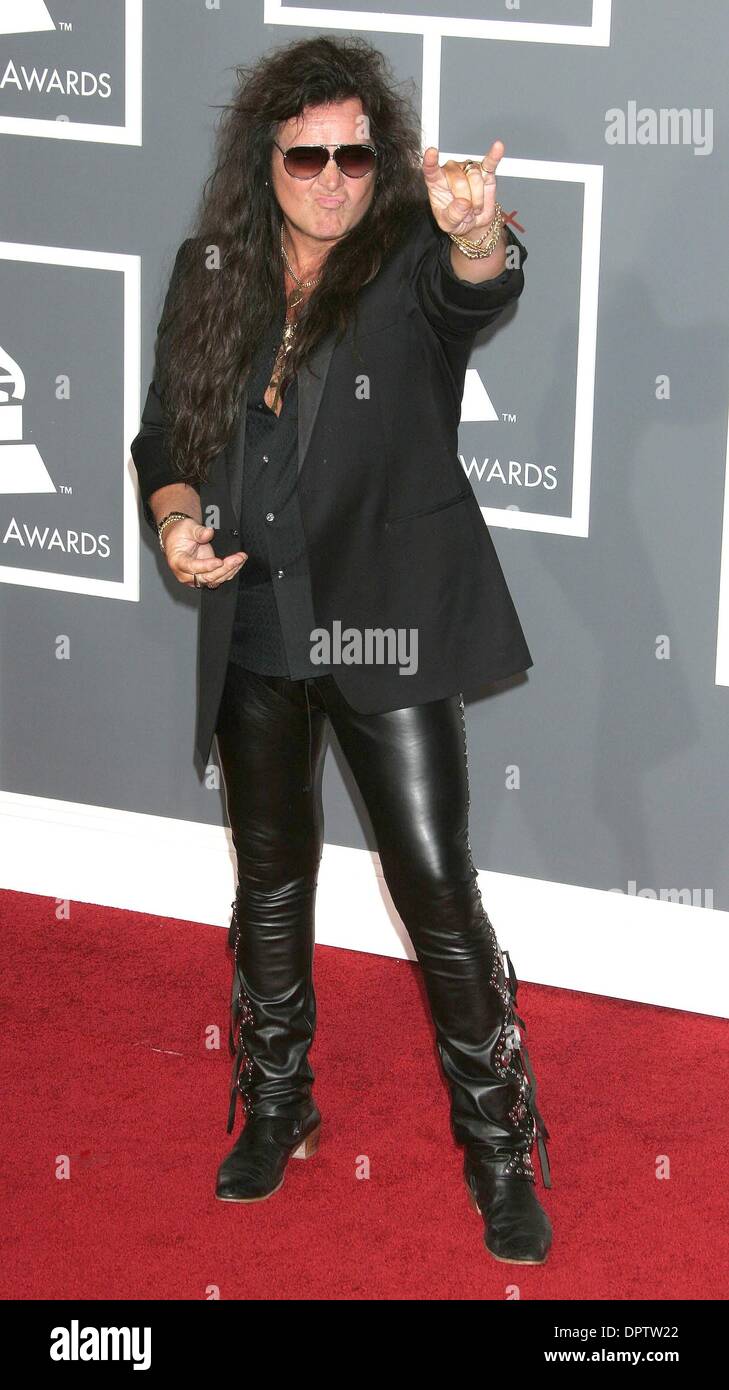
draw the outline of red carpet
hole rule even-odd
[[[3,1057],[5,1249],[0,1278],[2,1299],[172,1299],[503,1300],[515,1284],[527,1299],[720,1299],[729,1261],[721,1112],[729,1033],[723,1020],[521,983],[519,1001],[550,1141],[553,1190],[538,1189],[555,1227],[553,1249],[543,1269],[498,1264],[482,1247],[482,1220],[469,1206],[461,1175],[462,1152],[450,1137],[448,1104],[416,964],[317,946],[318,1034],[311,1056],[323,1126],[318,1154],[289,1164],[283,1189],[267,1202],[246,1206],[219,1203],[213,1196],[216,1168],[236,1136],[225,1133],[230,1063],[226,1042],[230,966],[224,930],[73,902],[70,922],[56,921],[54,899],[0,892],[6,1004]],[[220,1028],[221,1050],[206,1051],[205,1034],[212,1024]],[[654,1177],[657,1155],[670,1157],[670,1180]],[[55,1176],[62,1155],[70,1156],[70,1181]],[[362,1154],[370,1160],[370,1179],[356,1178]]]

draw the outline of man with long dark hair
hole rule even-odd
[[[526,249],[503,219],[494,175],[505,146],[494,140],[482,161],[439,163],[435,147],[420,154],[419,122],[379,52],[362,39],[318,37],[278,48],[238,75],[238,89],[220,124],[216,168],[207,182],[193,234],[180,246],[159,327],[155,371],[133,450],[145,514],[178,581],[201,589],[197,749],[204,760],[216,733],[238,873],[229,938],[234,962],[230,1041],[234,1064],[228,1131],[240,1096],[246,1116],[241,1135],[219,1169],[215,1195],[230,1202],[258,1202],[280,1188],[289,1157],[314,1153],[322,1120],[312,1095],[314,901],[323,837],[320,791],[326,727],[330,721],[367,805],[387,884],[422,968],[469,1194],[484,1218],[486,1247],[498,1260],[541,1264],[551,1245],[551,1224],[536,1195],[531,1150],[536,1139],[545,1185],[551,1186],[542,1117],[516,1011],[517,978],[482,904],[468,838],[469,797],[463,687],[525,671],[533,662],[486,526],[457,455],[457,433],[467,360],[474,336],[522,292]]]

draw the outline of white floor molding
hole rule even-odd
[[[509,950],[518,979],[724,1017],[729,1016],[729,916],[728,912],[481,870],[478,883],[502,948]],[[227,926],[235,887],[233,850],[228,830],[197,823],[0,791],[0,888]],[[317,897],[317,941],[328,945],[404,958],[415,958],[411,942],[391,903],[376,854],[326,844],[322,860]]]

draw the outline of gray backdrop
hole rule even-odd
[[[373,13],[371,34],[401,76],[425,85],[424,130],[438,131],[441,151],[480,156],[498,135],[507,145],[499,196],[530,252],[519,309],[472,355],[474,407],[460,429],[462,458],[483,507],[535,660],[526,682],[468,705],[474,862],[482,868],[596,888],[691,888],[710,907],[729,908],[727,837],[729,613],[719,614],[727,439],[725,58],[729,9],[723,0],[615,0],[606,44],[598,39],[611,6],[571,0],[510,5],[491,0],[358,0],[356,9]],[[232,87],[233,69],[271,46],[321,29],[295,0],[283,25],[279,5],[261,1],[145,0],[140,54],[133,5],[117,0],[48,0],[56,29],[0,36],[0,142],[2,173],[0,288],[0,787],[8,791],[224,825],[224,801],[214,776],[201,783],[193,762],[197,599],[171,580],[150,532],[141,532],[139,600],[92,584],[122,578],[122,485],[151,369],[154,335],[169,269],[210,164],[212,121]],[[123,383],[134,349],[124,337],[122,274],[83,264],[96,251],[142,258],[141,376],[134,380],[136,420],[125,436]],[[328,841],[375,848],[365,814],[338,749],[324,776]],[[36,262],[7,244],[72,249],[80,265]],[[656,113],[658,138],[631,139],[629,103]],[[28,90],[27,65],[58,71],[62,90]],[[471,21],[540,25],[511,41]],[[659,129],[661,110],[686,107],[693,119],[680,128]],[[606,139],[614,107],[626,113],[626,138]],[[89,554],[67,553],[69,528],[89,535]],[[89,73],[85,96],[67,90],[67,69]],[[24,400],[6,381],[9,358],[25,375]],[[135,73],[142,72],[141,144],[137,142]],[[343,7],[325,4],[334,33],[344,32]],[[38,477],[49,477],[55,491],[28,491]],[[69,660],[56,657],[59,634],[68,638]],[[549,40],[554,25],[570,26],[558,44]],[[519,793],[507,784],[512,766],[519,768]],[[37,543],[57,528],[61,545]]]

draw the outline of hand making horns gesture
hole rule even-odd
[[[496,193],[496,169],[505,149],[503,141],[495,140],[481,161],[467,160],[463,163],[448,159],[443,166],[438,165],[438,147],[427,147],[423,156],[422,169],[434,218],[442,230],[472,239],[487,228],[495,215]]]

